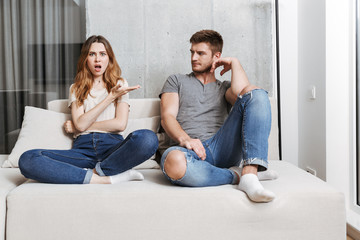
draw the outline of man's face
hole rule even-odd
[[[209,72],[211,68],[213,61],[220,57],[220,52],[213,54],[210,48],[210,44],[208,43],[202,42],[200,43],[193,43],[190,50],[191,54],[191,59],[192,69],[194,73],[202,73]]]

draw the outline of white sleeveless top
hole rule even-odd
[[[89,111],[102,101],[108,96],[108,93],[106,88],[104,88],[99,90],[91,89],[90,93],[86,99],[85,98],[84,103],[83,105],[85,113]],[[115,118],[115,112],[116,110],[115,103],[111,103],[98,117],[95,122],[101,121],[108,120]],[[69,95],[68,106],[69,108],[71,106],[72,102],[76,101],[75,92],[71,93],[72,84],[70,87],[69,91]],[[124,102],[128,104],[130,107],[129,100],[129,93],[128,93],[118,98],[117,102],[119,103]],[[76,136],[87,134],[91,132],[103,132],[105,131],[96,130],[92,130],[90,131],[85,131],[81,133],[77,134],[74,134],[74,138],[78,137]],[[118,80],[117,84],[128,87],[128,82],[124,79],[124,81]]]

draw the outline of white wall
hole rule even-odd
[[[310,167],[316,170],[318,177],[324,180],[326,179],[326,134],[325,129],[326,115],[325,108],[326,103],[325,98],[326,74],[326,62],[325,49],[326,43],[325,4],[326,0],[299,0],[298,5],[298,85],[299,143],[299,167],[303,168]],[[315,86],[316,95],[316,99],[311,99],[311,88]]]
[[[280,77],[280,102],[281,124],[282,160],[286,161],[298,166],[299,125],[298,120],[298,31],[297,27],[298,23],[298,15],[297,0],[279,0],[279,46],[279,58],[280,72],[278,73]]]
[[[325,14],[325,0],[314,1],[310,0],[293,1],[279,0],[280,26],[280,81],[281,106],[282,140],[282,157],[284,161],[290,162],[304,169],[309,167],[317,171],[317,176],[324,180],[326,179],[325,108]],[[311,100],[311,90],[313,86],[316,88],[316,98]]]
[[[283,152],[283,160],[297,164],[301,167],[309,166],[316,169],[320,178],[324,179],[334,187],[345,194],[347,210],[347,222],[360,231],[360,207],[356,205],[356,168],[355,141],[355,62],[355,1],[351,0],[340,1],[336,0],[319,1],[301,0],[297,2],[289,0],[279,0],[280,8],[280,59],[281,97]],[[315,101],[309,99],[310,86],[316,86],[317,92]],[[297,133],[299,140],[295,140]]]
[[[327,26],[326,31],[326,66],[327,64],[326,73],[326,137],[327,147],[326,151],[327,155],[327,181],[333,186],[343,192],[346,198],[347,212],[347,219],[348,223],[360,231],[360,208],[356,203],[356,171],[355,136],[356,132],[355,123],[355,80],[356,61],[355,32],[355,1],[349,0],[342,1],[332,0],[327,0],[326,7],[326,22]]]
[[[233,56],[239,58],[251,82],[268,90],[271,96],[273,95],[274,82],[272,27],[272,0],[225,0],[221,1],[197,0],[133,0],[129,1],[123,0],[87,0],[87,36],[100,34],[108,38],[111,43],[124,76],[131,85],[140,84],[142,88],[131,93],[131,97],[135,98],[146,97],[157,97],[166,79],[170,74],[191,72],[190,57],[190,45],[189,40],[192,34],[203,29],[209,28],[219,31],[224,39],[223,56]],[[230,79],[230,75],[226,74],[222,79]]]

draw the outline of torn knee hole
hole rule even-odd
[[[166,158],[165,161],[164,166],[164,170],[168,177],[175,180],[181,179],[185,174],[186,170],[186,160],[183,152],[175,150],[171,152],[170,152]]]

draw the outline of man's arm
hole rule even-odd
[[[161,96],[161,124],[170,138],[179,143],[180,146],[185,147],[190,150],[193,150],[203,161],[206,157],[206,153],[204,147],[199,139],[192,139],[182,128],[176,118],[178,113],[179,107],[179,97],[178,93],[174,93],[163,93]]]
[[[226,57],[228,58],[221,58],[215,61],[214,62],[211,71],[214,72],[217,67],[222,66],[224,67],[222,71],[221,70],[220,75],[222,75],[228,71],[231,70],[231,86],[227,91],[225,95],[227,101],[233,105],[234,104],[236,100],[238,95],[242,95],[254,89],[258,88],[257,86],[251,85],[242,66],[241,67],[240,61],[236,58],[230,57]]]

